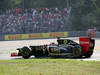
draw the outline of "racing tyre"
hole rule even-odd
[[[24,59],[28,59],[31,55],[31,52],[29,48],[27,47],[23,47],[21,50],[21,54]]]
[[[82,50],[80,46],[76,46],[73,51],[72,53],[72,57],[75,58],[80,58],[82,53]]]

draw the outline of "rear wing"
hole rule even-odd
[[[95,46],[94,39],[92,39],[88,37],[80,37],[79,40],[80,45],[82,48],[84,52],[88,52],[90,48]]]

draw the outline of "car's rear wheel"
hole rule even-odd
[[[82,53],[82,48],[80,46],[76,46],[73,51],[72,53],[72,57],[75,58],[80,58]]]

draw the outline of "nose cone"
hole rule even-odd
[[[13,52],[12,54],[11,52],[11,57],[19,56],[18,55],[18,53],[17,52]]]

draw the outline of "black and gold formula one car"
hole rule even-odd
[[[11,53],[12,58],[14,56],[21,56],[26,59],[31,58],[29,57],[34,55],[36,57],[60,57],[75,58],[80,58],[84,57],[88,58],[92,56],[95,44],[95,40],[88,37],[80,37],[79,39],[79,43],[76,42],[72,40],[63,38],[59,38],[57,39],[57,43],[58,44],[52,43],[48,45],[44,45],[32,46],[28,46],[30,47],[25,46],[21,48],[16,49],[18,50],[18,53]]]

